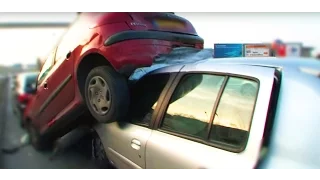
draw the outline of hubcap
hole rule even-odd
[[[105,115],[109,111],[111,103],[111,95],[109,87],[105,80],[101,77],[99,76],[95,76],[90,80],[88,89],[88,93],[90,104],[92,108],[97,114],[101,115]]]

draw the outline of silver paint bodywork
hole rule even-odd
[[[96,130],[101,138],[108,157],[117,168],[163,168],[167,169],[176,168],[242,168],[246,169],[251,168],[255,168],[260,156],[262,140],[276,68],[281,71],[281,80],[279,93],[271,138],[271,142],[259,168],[320,168],[320,142],[317,137],[320,137],[320,115],[319,111],[320,95],[320,62],[313,59],[291,58],[229,58],[227,59],[209,59],[188,64],[170,66],[156,70],[150,73],[179,72],[198,72],[225,73],[253,77],[259,80],[260,84],[255,108],[252,121],[248,143],[244,151],[237,153],[227,151],[169,134],[165,132],[129,123],[120,124],[116,122],[108,124],[97,124]],[[300,68],[309,69],[310,73]]]

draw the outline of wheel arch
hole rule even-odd
[[[114,69],[113,65],[101,54],[98,52],[90,52],[83,57],[78,65],[75,73],[77,80],[77,84],[81,95],[84,100],[84,88],[87,76],[93,68],[100,66],[108,66],[113,68]]]

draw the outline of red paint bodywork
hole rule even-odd
[[[187,46],[202,49],[204,43],[200,41],[195,43],[185,42],[178,39],[170,41],[159,38],[152,39],[150,38],[129,39],[117,42],[110,45],[105,44],[106,40],[119,33],[127,31],[130,33],[134,31],[174,33],[178,36],[182,35],[199,38],[192,24],[187,20],[169,13],[82,13],[75,22],[71,25],[58,44],[53,57],[56,61],[47,75],[42,81],[38,83],[36,95],[29,104],[25,112],[24,119],[30,121],[41,133],[45,132],[58,121],[62,121],[64,116],[76,111],[83,104],[83,98],[79,90],[77,73],[82,60],[90,54],[99,54],[105,58],[115,70],[120,71],[124,66],[129,64],[137,67],[150,66],[157,55],[170,53],[171,50],[176,47]],[[70,75],[71,78],[57,95],[52,100],[50,97]],[[65,58],[69,51],[71,53],[70,58]],[[76,119],[79,113],[76,113],[72,118]],[[170,24],[171,19],[176,25]],[[43,88],[46,81],[47,89]]]

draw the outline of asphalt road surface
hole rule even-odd
[[[12,98],[12,92],[9,88],[10,79],[4,84],[0,84],[0,145],[2,149],[2,152],[0,152],[0,168],[11,169],[93,169],[98,168],[94,164],[90,159],[90,157],[84,155],[80,148],[70,148],[57,155],[54,159],[50,159],[52,152],[38,152],[30,145],[21,146],[21,140],[27,135],[26,131],[19,126],[18,116],[13,113]],[[21,147],[15,152],[3,152],[3,149],[9,148],[11,147]]]

